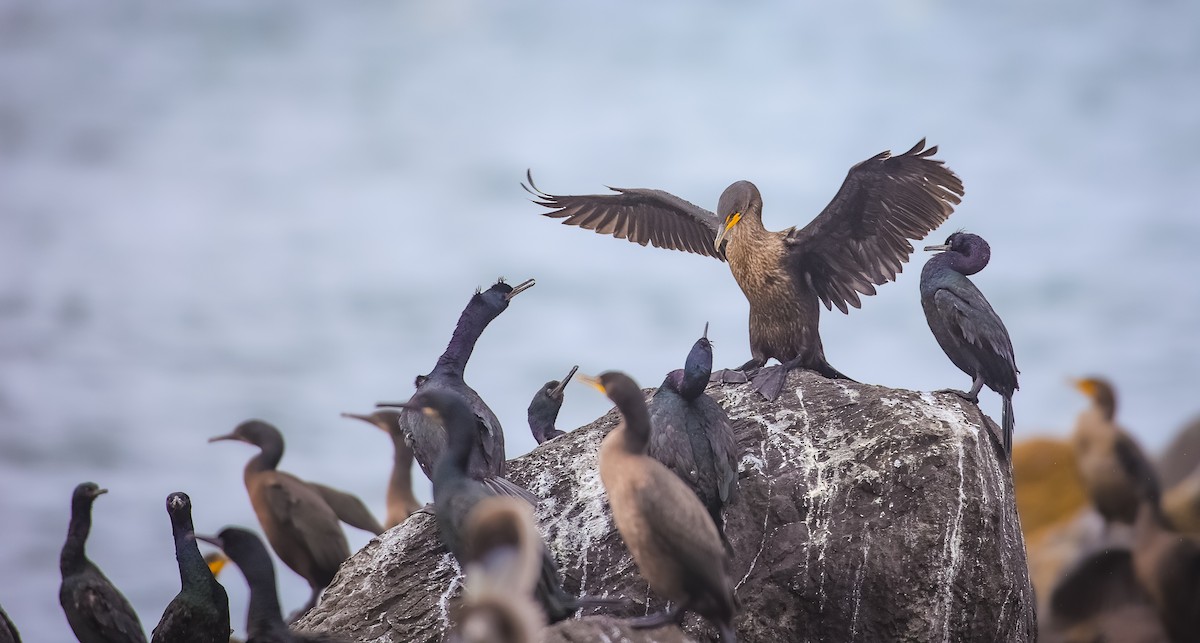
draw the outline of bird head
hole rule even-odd
[[[722,242],[729,231],[744,218],[748,216],[755,217],[760,216],[761,204],[761,196],[757,188],[752,182],[742,180],[731,184],[722,194],[718,202],[717,214],[720,225],[718,233],[714,241],[714,248],[720,253]]]
[[[282,442],[282,436],[277,428],[261,420],[253,419],[242,422],[231,433],[210,438],[207,442],[228,441],[240,441],[260,447],[269,442],[276,440]]]
[[[512,298],[537,284],[533,278],[512,286],[506,283],[502,277],[497,282],[486,290],[476,292],[470,304],[472,306],[481,306],[494,316],[505,310],[508,306]]]

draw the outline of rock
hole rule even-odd
[[[1029,641],[1037,636],[1034,600],[1012,485],[993,421],[952,395],[934,395],[825,379],[805,370],[791,373],[785,393],[773,404],[742,385],[711,385],[708,392],[729,411],[741,454],[738,492],[727,510],[727,532],[735,550],[734,569],[741,609],[736,622],[740,641]],[[438,542],[433,517],[420,512],[371,542],[346,562],[319,604],[298,625],[305,629],[334,631],[366,643],[441,641],[460,582],[458,567]],[[667,604],[651,595],[612,524],[596,465],[599,440],[619,419],[613,411],[595,422],[545,444],[509,464],[510,477],[543,498],[536,512],[540,527],[565,576],[566,589],[594,596],[624,597],[637,605],[624,617],[660,610]],[[697,617],[690,615],[681,634],[675,627],[633,633],[609,617],[591,617],[557,624],[546,633],[551,641],[711,641],[717,634]]]

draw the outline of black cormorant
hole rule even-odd
[[[402,407],[424,416],[430,421],[445,427],[448,443],[434,471],[433,480],[434,509],[441,541],[463,567],[468,559],[464,544],[465,522],[471,511],[482,501],[495,496],[497,492],[469,474],[469,465],[478,437],[478,417],[462,396],[452,390],[435,389],[418,392]],[[572,597],[563,590],[557,566],[545,545],[539,538],[542,565],[535,594],[551,624],[565,619],[581,606],[598,604],[605,601]]]
[[[246,624],[247,634],[247,643],[340,643],[344,638],[321,634],[303,634],[291,631],[283,619],[279,601],[274,570],[269,554],[259,537],[252,532],[239,528],[229,527],[224,529],[216,536],[194,535],[196,539],[210,543],[222,549],[243,573],[249,587],[250,593]]]
[[[477,393],[464,380],[464,370],[477,341],[488,324],[507,309],[512,298],[536,284],[531,278],[513,287],[501,280],[485,291],[477,291],[461,314],[449,344],[429,374],[417,377],[415,382],[416,394],[437,390],[450,390],[466,400],[475,416],[476,435],[469,456],[468,473],[500,493],[522,497],[534,503],[536,499],[531,494],[503,478],[506,466],[503,429],[497,417]],[[416,460],[427,477],[433,480],[434,468],[446,449],[447,437],[443,428],[420,413],[406,410],[400,414],[400,427],[409,438]],[[380,406],[401,406],[393,403],[380,403]]]
[[[846,378],[826,362],[818,328],[820,304],[843,311],[860,306],[860,295],[874,295],[876,286],[893,280],[914,249],[906,239],[920,239],[946,220],[964,193],[960,179],[940,161],[930,159],[938,147],[925,148],[924,139],[899,157],[885,151],[852,167],[834,199],[806,227],[770,232],[762,225],[762,200],[756,185],[744,180],[731,184],[720,197],[716,214],[668,193],[650,189],[615,189],[616,195],[558,196],[538,191],[530,176],[526,189],[537,198],[536,203],[554,209],[545,216],[564,218],[563,222],[646,245],[691,252],[725,260],[750,304],[749,334],[752,357],[740,370],[762,367],[773,357],[785,366],[758,374],[755,384],[769,399],[776,397],[784,385],[787,371],[796,367],[812,369],[827,377]]]
[[[380,409],[368,415],[362,415],[350,413],[342,413],[342,417],[358,419],[373,425],[388,433],[393,443],[393,467],[387,491],[387,516],[385,528],[389,529],[402,522],[421,507],[413,492],[411,474],[413,459],[413,451],[399,425],[400,411],[389,409]]]
[[[1075,386],[1091,400],[1092,404],[1078,416],[1072,437],[1078,469],[1092,503],[1108,524],[1114,522],[1129,524],[1134,522],[1143,499],[1149,499],[1157,506],[1160,494],[1157,476],[1153,466],[1135,440],[1115,423],[1115,393],[1110,383],[1098,377],[1089,377],[1075,381]]]
[[[151,643],[228,643],[230,635],[230,620],[227,594],[200,553],[194,538],[190,498],[186,493],[174,492],[167,497],[166,504],[171,523],[182,589],[167,606],[159,622],[152,632]]]
[[[990,261],[990,248],[986,241],[977,235],[958,231],[948,237],[944,245],[928,246],[924,250],[940,252],[926,263],[922,271],[920,285],[921,301],[930,329],[944,352],[959,369],[972,377],[972,387],[969,392],[948,389],[941,391],[953,393],[973,403],[978,403],[978,393],[985,384],[1003,398],[1002,430],[1005,454],[1011,459],[1014,423],[1011,397],[1018,388],[1017,370],[1012,344],[1005,326],[983,295],[967,276],[980,272]]]
[[[579,375],[580,379],[604,392],[616,405],[623,419],[602,441],[599,453],[599,469],[616,525],[643,576],[655,592],[674,603],[670,611],[634,620],[634,627],[647,628],[681,622],[687,611],[695,611],[715,625],[726,643],[737,640],[733,620],[737,607],[727,554],[716,526],[708,512],[692,490],[684,482],[661,463],[646,454],[652,433],[651,420],[642,391],[631,378],[621,372],[606,372],[595,378]]]
[[[481,500],[467,516],[463,541],[465,578],[463,597],[455,611],[454,626],[447,639],[454,643],[531,643],[541,640],[546,617],[532,595],[542,569],[542,540],[535,524],[531,507],[526,503],[513,497],[497,496]]]
[[[108,491],[91,482],[78,484],[73,493],[70,524],[67,537],[61,552],[60,567],[62,578],[59,595],[60,602],[69,624],[80,643],[145,643],[146,639],[138,616],[128,601],[112,584],[95,564],[87,558],[85,548],[91,525],[91,512],[94,499]]]
[[[691,347],[683,368],[672,371],[653,395],[648,404],[652,427],[648,450],[649,455],[665,465],[689,485],[705,506],[726,543],[722,511],[733,492],[736,482],[738,452],[736,441],[725,410],[704,392],[711,374],[713,356],[712,343],[707,339],[707,324],[704,335]]]
[[[564,434],[564,432],[556,428],[555,424],[564,399],[564,390],[579,366],[573,366],[569,373],[561,381],[557,380],[548,381],[540,388],[531,401],[527,413],[529,425],[534,439],[540,444]]]
[[[252,505],[269,543],[285,564],[308,581],[312,591],[310,601],[295,614],[297,618],[314,606],[321,592],[332,580],[342,562],[350,556],[350,549],[338,520],[376,534],[383,532],[380,524],[363,524],[363,512],[369,514],[358,498],[322,485],[315,485],[276,469],[284,450],[284,441],[277,428],[261,420],[249,420],[238,425],[232,433],[211,438],[210,442],[226,440],[240,441],[260,447],[260,453],[249,460],[244,469],[244,482]]]

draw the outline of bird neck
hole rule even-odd
[[[394,507],[403,507],[406,513],[409,508],[417,506],[417,502],[412,489],[411,474],[413,459],[413,452],[406,442],[402,434],[392,434],[394,445],[394,461],[387,494],[387,503],[390,509]]]
[[[1112,422],[1115,418],[1116,404],[1115,397],[1112,392],[1105,389],[1101,389],[1097,391],[1093,401],[1094,405],[1098,412],[1105,420]]]
[[[528,409],[527,416],[529,426],[536,441],[541,444],[556,432],[556,422],[559,408],[546,400],[535,400]]]
[[[78,500],[72,502],[72,512],[67,537],[60,555],[60,571],[65,575],[79,571],[87,566],[88,562],[85,549],[86,543],[90,530],[92,518],[91,516],[92,500]]]
[[[270,634],[289,631],[283,620],[278,595],[274,570],[265,547],[252,561],[236,561],[246,579],[250,592],[247,620],[248,640]]]
[[[624,421],[618,428],[623,431],[621,443],[626,452],[638,454],[644,454],[647,450],[651,429],[651,422],[649,413],[644,399],[638,390],[636,398],[632,396],[616,402]]]
[[[248,475],[264,471],[275,470],[281,460],[284,450],[284,443],[280,440],[270,440],[258,445],[260,448],[260,453],[253,457],[247,464],[245,468],[245,474]]]
[[[686,400],[694,400],[702,394],[707,386],[712,373],[712,347],[702,340],[697,342],[688,355],[681,377],[679,392]]]
[[[173,533],[177,562],[183,590],[204,588],[213,578],[212,573],[203,558],[192,534],[193,530],[193,524],[190,513],[179,511],[171,515]]]
[[[761,211],[752,207],[745,211],[737,223],[727,233],[728,247],[750,243],[747,247],[757,247],[762,244],[755,243],[770,237],[772,233],[765,228],[761,218]]]
[[[442,417],[447,436],[447,446],[442,456],[435,465],[434,476],[434,486],[466,477],[473,444],[478,441],[475,416],[464,404],[447,410],[447,414]]]
[[[445,351],[439,358],[434,370],[443,372],[456,374],[461,377],[477,341],[486,327],[499,313],[476,304],[477,297],[463,311]]]

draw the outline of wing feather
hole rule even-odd
[[[899,157],[883,152],[852,167],[839,191],[821,213],[803,229],[791,229],[787,235],[789,269],[802,277],[828,309],[835,307],[844,312],[861,306],[860,295],[874,295],[873,287],[894,280],[914,249],[907,239],[921,239],[948,218],[964,194],[961,180],[942,162],[930,158],[937,150],[937,146],[926,148],[924,139]]]
[[[521,186],[535,198],[533,202],[552,210],[543,214],[549,217],[563,219],[563,224],[572,225],[639,244],[694,253],[724,260],[724,256],[713,247],[719,228],[719,223],[714,213],[664,191],[638,188],[610,188],[614,193],[603,195],[553,195],[543,192],[534,185],[531,173],[527,172],[527,182]]]

